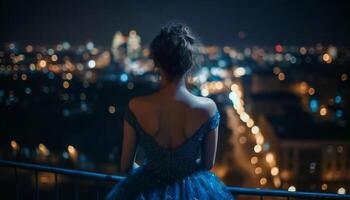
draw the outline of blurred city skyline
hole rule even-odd
[[[82,1],[15,1],[5,0],[0,3],[2,10],[0,14],[0,43],[9,42],[18,42],[22,44],[56,44],[63,41],[67,41],[73,44],[80,44],[90,40],[99,45],[106,46],[110,45],[111,39],[116,31],[122,31],[125,35],[131,30],[136,30],[142,38],[143,45],[147,45],[158,32],[161,26],[172,20],[178,20],[188,24],[199,36],[202,42],[208,45],[233,45],[237,46],[248,45],[273,45],[279,43],[287,45],[310,45],[318,43],[341,45],[345,46],[350,44],[348,36],[350,32],[346,21],[349,17],[347,1],[333,1],[323,0],[315,2],[311,1],[245,1],[191,1],[187,2],[147,1]]]

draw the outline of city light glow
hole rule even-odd
[[[20,147],[19,146],[19,145],[15,140],[11,140],[10,144],[12,149],[16,151],[18,151]]]
[[[346,189],[343,187],[342,187],[338,189],[337,192],[339,194],[346,194]]]
[[[295,192],[296,191],[296,187],[292,185],[292,187],[291,185],[288,189],[289,192]]]
[[[256,153],[260,153],[262,150],[262,146],[258,144],[254,146],[254,150]]]
[[[95,60],[89,60],[88,65],[89,68],[92,69],[96,67],[96,63]]]

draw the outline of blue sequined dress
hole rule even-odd
[[[199,157],[203,139],[210,131],[219,125],[220,115],[218,111],[204,123],[200,127],[196,132],[181,145],[175,149],[167,149],[158,145],[154,138],[145,132],[141,127],[131,109],[127,106],[124,118],[135,130],[137,134],[138,145],[143,148],[146,158],[144,164],[139,167],[132,170],[127,177],[113,187],[105,199],[109,200],[113,199],[122,200],[134,199],[139,200],[173,200],[177,199],[186,200],[230,200],[234,199],[219,178],[212,172],[201,168],[197,161]]]

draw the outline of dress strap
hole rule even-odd
[[[139,124],[137,120],[135,115],[134,114],[131,110],[129,106],[129,104],[127,104],[126,110],[125,110],[123,118],[125,120],[135,129],[137,133],[142,133],[143,129],[142,128]]]
[[[211,129],[213,129],[219,126],[221,116],[219,112],[220,111],[216,111],[216,113],[213,120],[212,119],[211,125]]]
[[[212,117],[211,118],[208,122],[208,126],[206,130],[205,131],[206,134],[210,132],[212,130],[218,127],[220,122],[220,118],[221,118],[219,111],[216,111],[215,115]]]
[[[202,125],[196,134],[198,135],[198,139],[200,140],[205,139],[203,138],[211,132],[211,130],[212,130],[218,127],[220,122],[220,118],[221,118],[219,111],[215,111],[217,112],[211,117],[203,124]]]

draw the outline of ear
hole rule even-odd
[[[154,70],[155,72],[159,72],[160,70],[160,64],[157,60],[153,60],[154,64]]]
[[[154,65],[155,68],[159,68],[160,67],[160,63],[155,59],[153,59]]]
[[[159,66],[155,64],[154,63],[153,71],[155,72],[159,72],[160,70]]]

